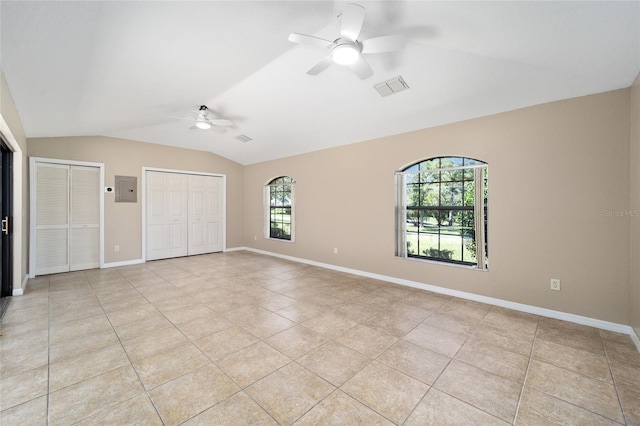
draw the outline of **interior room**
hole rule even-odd
[[[640,424],[640,2],[222,1],[111,2],[107,1],[1,1],[0,8],[0,185],[2,197],[0,340],[0,423],[4,425],[49,424],[394,424],[398,425],[449,424]]]

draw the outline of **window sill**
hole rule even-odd
[[[265,237],[266,240],[282,242],[287,243],[295,243],[295,241],[294,239],[288,240],[276,238],[269,237]]]
[[[451,267],[477,271],[482,272],[488,272],[488,268],[483,269],[479,269],[476,265],[465,265],[447,262],[441,262],[427,259],[423,259],[414,257],[406,257],[396,256],[397,259],[412,261],[422,263],[426,263],[436,265]]]

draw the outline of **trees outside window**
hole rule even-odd
[[[402,257],[420,258],[436,261],[474,266],[484,269],[488,266],[487,222],[488,189],[487,185],[488,171],[487,163],[474,159],[461,157],[437,157],[415,163],[398,173],[398,255]]]
[[[265,194],[268,200],[267,217],[266,219],[268,226],[266,234],[267,238],[286,240],[292,241],[293,229],[293,202],[295,181],[291,178],[286,176],[282,176],[272,180],[267,184]]]

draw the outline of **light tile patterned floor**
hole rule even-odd
[[[142,265],[44,276],[30,281],[25,296],[14,297],[2,324],[0,418],[1,425],[132,424],[244,425],[309,424],[345,425],[546,424],[640,424],[640,356],[628,336],[500,308],[246,252],[234,252],[150,262]]]

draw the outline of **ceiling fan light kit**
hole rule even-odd
[[[197,120],[196,118],[196,123],[195,125],[198,129],[207,130],[211,128],[212,126],[212,124],[205,118],[198,118]]]
[[[355,63],[358,59],[361,52],[361,48],[357,42],[346,41],[342,41],[333,48],[332,53],[332,57],[335,63],[342,65],[351,65]]]

